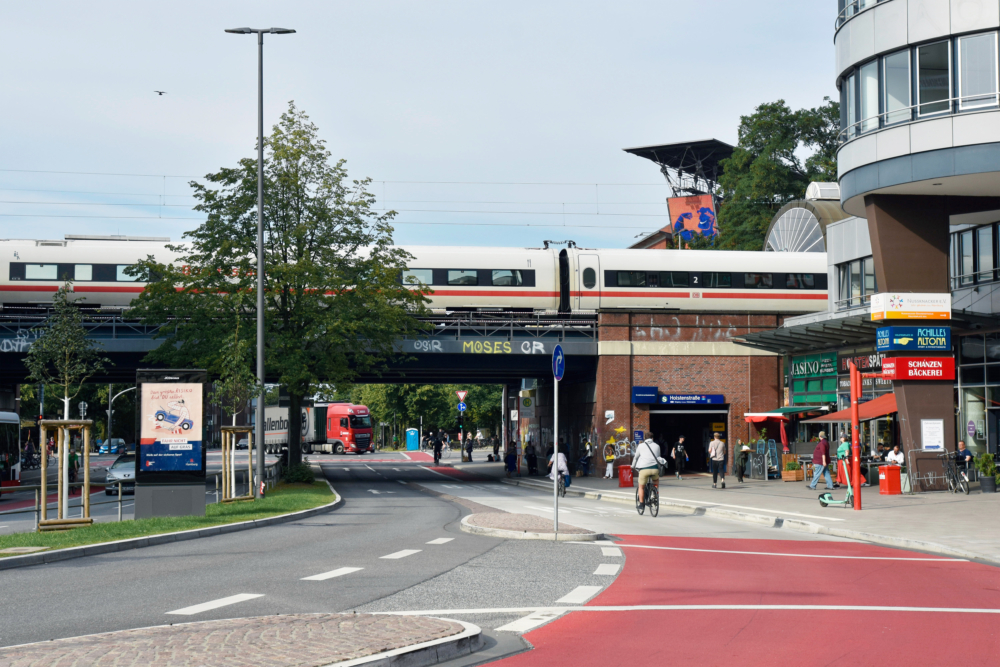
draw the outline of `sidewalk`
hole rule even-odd
[[[739,485],[732,476],[726,477],[727,489],[712,489],[711,476],[686,475],[682,482],[668,474],[660,482],[661,506],[671,506],[685,511],[809,532],[814,532],[967,558],[978,558],[1000,565],[1000,494],[981,494],[976,483],[969,496],[941,492],[888,496],[880,495],[877,487],[863,487],[861,491],[863,511],[837,506],[822,508],[816,500],[826,485],[821,481],[816,491],[808,489],[805,482],[762,481],[748,480]],[[618,488],[618,480],[595,477],[574,477],[569,491],[606,501],[634,504],[635,488]],[[551,489],[551,482],[545,477],[523,477],[506,480],[500,464],[456,464],[458,469],[525,486]],[[846,488],[831,491],[836,499],[844,498]]]
[[[0,667],[16,667],[45,664],[138,666],[191,667],[206,665],[317,667],[338,663],[379,665],[397,661],[409,665],[432,665],[476,650],[481,642],[479,628],[454,621],[428,617],[361,614],[306,614],[302,615],[281,615],[199,622],[112,632],[24,645],[0,649]]]

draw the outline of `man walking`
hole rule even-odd
[[[671,455],[675,463],[675,473],[678,480],[682,480],[682,475],[685,462],[689,461],[685,448],[684,443],[685,438],[682,434],[674,445],[672,449]]]
[[[725,490],[725,469],[726,447],[724,442],[720,439],[721,434],[717,432],[713,434],[714,439],[709,443],[709,454],[713,479],[713,488],[717,488],[717,482],[719,477],[721,477],[721,488]]]
[[[821,476],[825,475],[826,488],[829,489],[835,488],[829,469],[829,443],[826,437],[826,433],[822,431],[819,434],[819,440],[814,450],[812,460],[815,472],[813,479],[809,486],[810,490],[816,490],[816,486]]]

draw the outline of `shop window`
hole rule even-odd
[[[996,365],[986,366],[986,383],[992,385],[1000,385],[1000,366]],[[995,407],[1000,407],[1000,405],[996,405]]]
[[[961,110],[997,105],[997,93],[998,89],[997,36],[995,32],[958,38],[959,106]]]
[[[478,285],[478,272],[474,270],[448,270],[448,285],[459,286],[474,286]]]
[[[981,335],[962,336],[959,341],[960,357],[960,362],[962,365],[969,364],[980,364],[984,363],[984,350],[985,352],[984,337]]]
[[[960,368],[961,383],[964,385],[980,385],[985,383],[985,368],[982,366],[969,366]]]
[[[617,274],[618,287],[647,287],[646,276],[646,272],[642,271],[619,271]]]
[[[412,284],[433,285],[433,269],[409,269],[403,271],[402,276],[403,283],[408,285]]]
[[[993,333],[985,335],[985,349],[986,361],[987,363],[1000,362],[1000,333]]]
[[[910,50],[905,50],[883,57],[885,125],[911,120],[912,115],[909,108],[911,103]]]
[[[919,115],[925,115],[950,111],[951,72],[949,40],[936,43],[918,47],[917,52]]]
[[[769,289],[773,287],[773,278],[772,274],[745,273],[744,276],[744,284],[746,289]]]

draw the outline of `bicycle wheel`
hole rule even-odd
[[[946,470],[946,475],[945,475],[948,488],[950,492],[955,493],[957,492],[957,484],[954,475],[954,473],[949,470]]]
[[[958,485],[965,495],[968,495],[970,491],[968,480],[963,476],[959,477],[958,481]]]
[[[565,481],[563,475],[560,474],[558,477],[558,492],[561,497],[565,497],[566,493]]]
[[[640,502],[639,497],[639,489],[637,486],[635,499],[636,507],[637,511],[639,515],[643,515],[645,510],[645,502]]]
[[[650,509],[651,516],[655,517],[658,516],[659,504],[658,488],[654,485],[650,484],[647,491],[648,497],[648,502]]]

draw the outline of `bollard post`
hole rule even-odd
[[[219,502],[219,476],[215,474],[214,478],[215,482],[215,490],[216,504],[220,503]]]
[[[41,508],[39,498],[40,500],[40,492],[37,488],[35,491],[35,522],[34,529],[37,533],[39,525]]]
[[[91,516],[90,511],[90,456],[90,426],[83,425],[83,454],[84,476],[84,485],[81,491],[83,496],[82,501],[83,508],[82,511],[82,518],[88,518]]]
[[[122,493],[122,482],[118,480],[118,520],[119,522],[123,521]]]
[[[40,507],[39,521],[47,519],[47,509],[45,500],[47,499],[47,461],[49,453],[46,438],[46,429],[44,423],[40,427],[41,471],[41,478],[40,482],[42,503]]]

